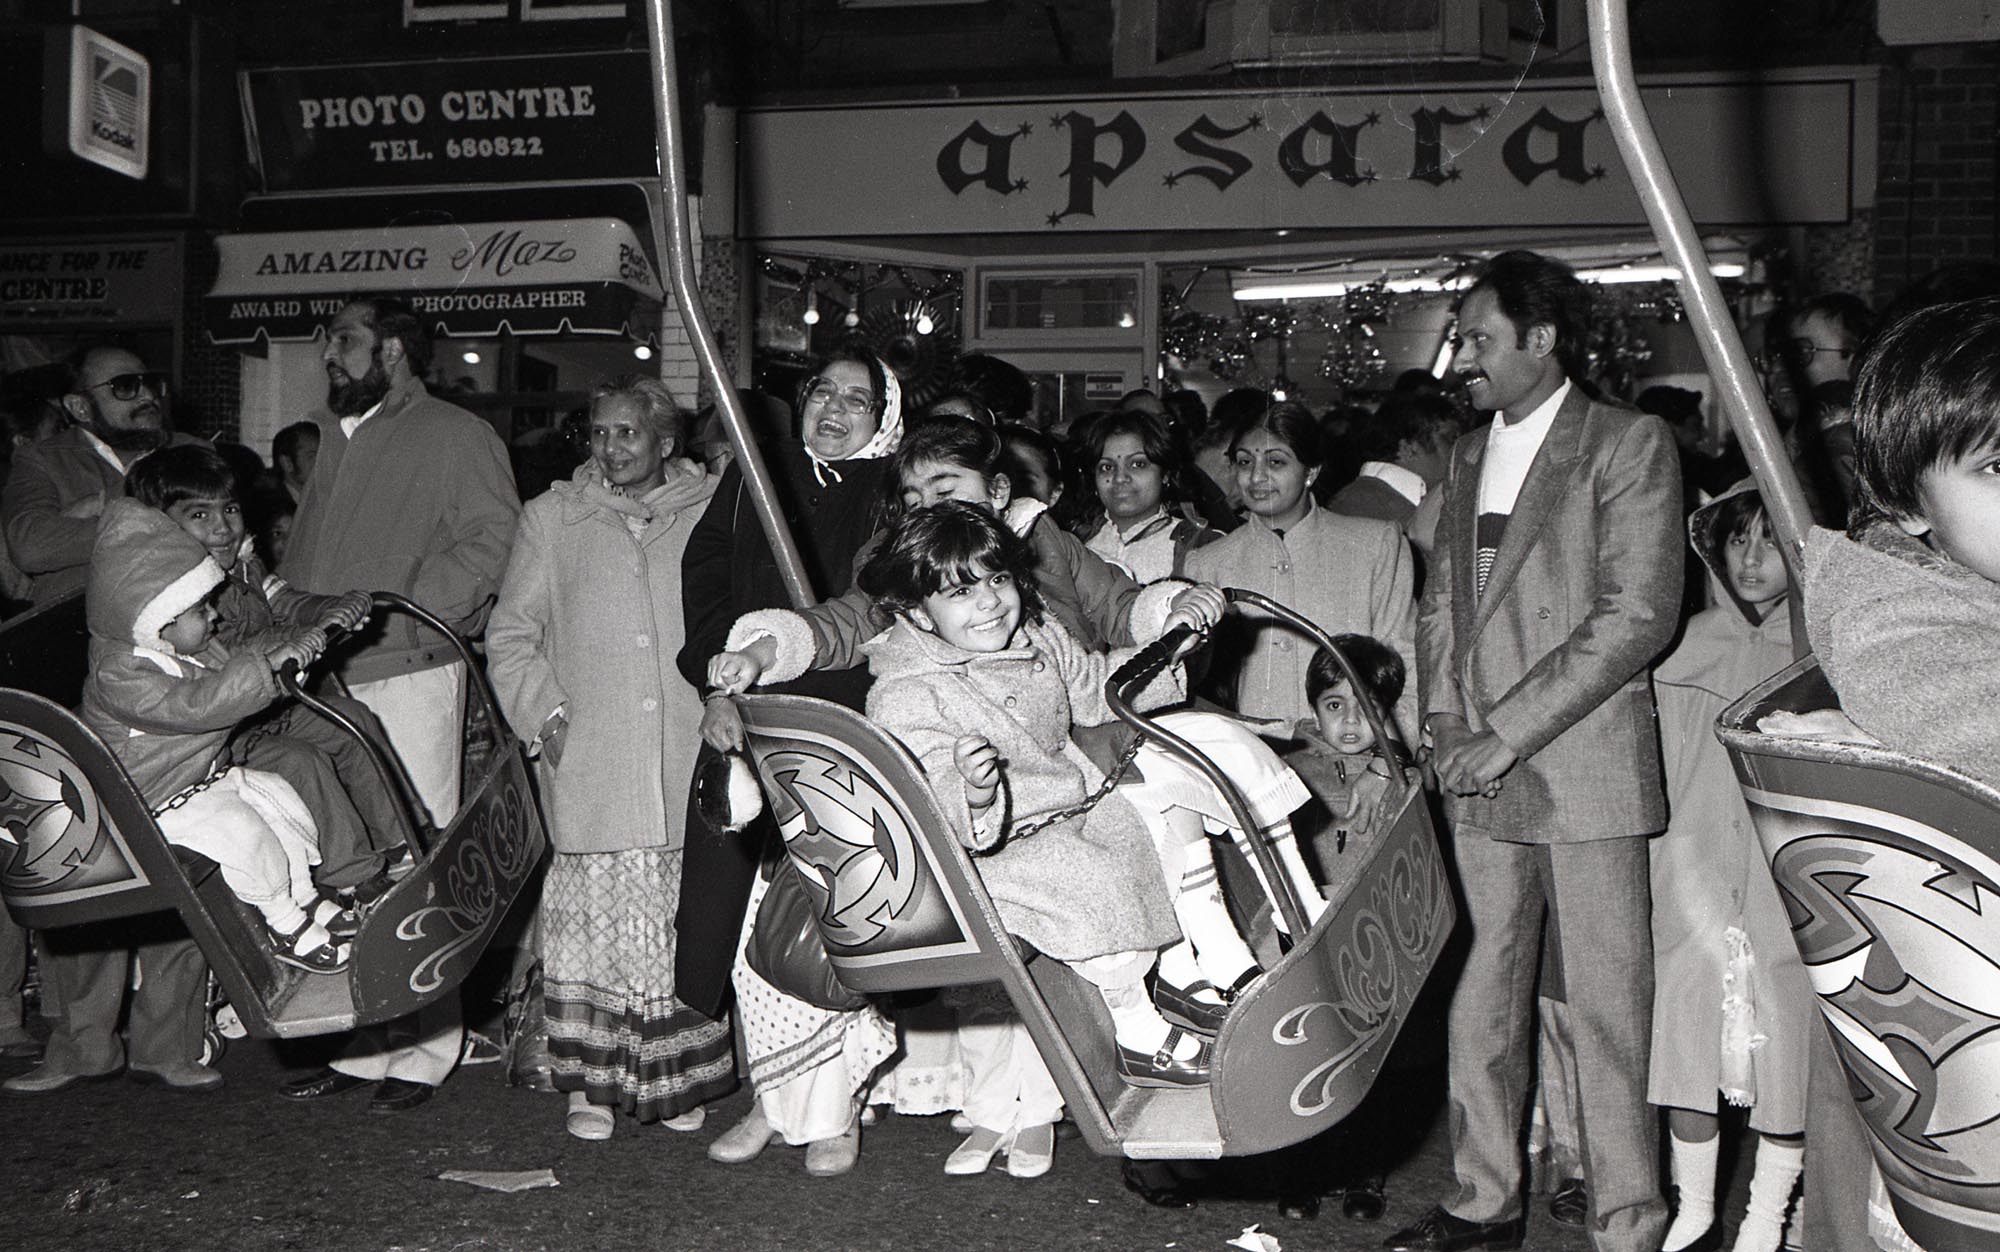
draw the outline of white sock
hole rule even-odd
[[[1098,987],[1112,1018],[1116,1039],[1122,1047],[1148,1054],[1158,1051],[1174,1028],[1161,1016],[1146,993],[1142,981]],[[1173,1055],[1177,1059],[1189,1059],[1196,1055],[1201,1040],[1183,1031]]]
[[[1217,870],[1205,840],[1189,847],[1186,867],[1173,905],[1183,933],[1193,949],[1203,975],[1220,989],[1233,985],[1242,974],[1257,964],[1231,918],[1221,892]]]
[[[307,915],[300,905],[287,896],[281,895],[267,901],[253,902],[271,929],[282,934],[291,933],[307,920]]]
[[[1803,1167],[1803,1144],[1798,1141],[1780,1141],[1766,1137],[1759,1140],[1745,1218],[1738,1229],[1733,1252],[1775,1252],[1779,1248],[1787,1214],[1792,1207],[1793,1195]]]
[[[1276,854],[1282,868],[1296,891],[1309,923],[1316,920],[1326,909],[1327,903],[1311,876],[1298,845],[1295,833],[1288,819],[1282,820],[1261,833],[1260,837]],[[1260,863],[1243,832],[1232,830],[1233,840],[1250,864],[1266,894],[1273,902],[1273,919],[1280,932],[1290,934],[1281,912],[1276,907],[1277,896]]]
[[[1715,1221],[1715,1184],[1720,1135],[1715,1135],[1702,1142],[1690,1142],[1669,1134],[1671,1177],[1678,1190],[1679,1205],[1663,1242],[1663,1252],[1677,1252],[1703,1235]]]
[[[1191,987],[1205,979],[1192,945],[1184,939],[1162,951],[1157,966],[1158,977],[1165,982],[1183,989]],[[1219,1007],[1224,1003],[1219,992],[1203,986],[1194,992],[1190,998]]]

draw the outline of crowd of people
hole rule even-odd
[[[911,749],[1010,932],[1100,996],[1126,1084],[1196,1088],[1208,1080],[1214,1038],[1296,901],[1309,924],[1415,783],[1437,807],[1465,933],[1441,1014],[1455,1191],[1383,1246],[1435,1252],[1521,1245],[1529,1107],[1555,1124],[1556,1212],[1607,1252],[1721,1247],[1716,1172],[1725,1105],[1746,1107],[1757,1146],[1737,1252],[1865,1248],[1869,1162],[1731,766],[1711,732],[1718,711],[1792,656],[1793,578],[1760,493],[1682,392],[1654,388],[1635,408],[1598,395],[1587,377],[1589,290],[1555,260],[1513,251],[1489,261],[1459,301],[1449,378],[1409,374],[1374,408],[1314,412],[1247,387],[1218,398],[1133,391],[1112,408],[1045,426],[1026,378],[1004,362],[971,354],[920,413],[878,356],[843,345],[804,372],[788,432],[761,450],[818,604],[795,607],[741,469],[653,378],[615,377],[593,389],[579,463],[522,506],[506,449],[488,423],[428,391],[429,333],[399,300],[356,298],[327,328],[327,412],[278,434],[271,470],[171,430],[164,378],[123,347],[89,346],[15,409],[4,518],[9,596],[38,606],[83,592],[92,640],[82,713],[154,808],[164,837],[213,859],[277,960],[315,974],[346,969],[361,919],[409,868],[385,782],[350,741],[286,698],[274,675],[296,662],[390,746],[440,827],[458,810],[467,671],[449,642],[412,619],[370,617],[370,592],[397,591],[484,644],[486,674],[530,760],[552,843],[532,926],[551,1068],[569,1134],[601,1141],[626,1118],[692,1132],[746,1072],[755,1098],[707,1155],[734,1164],[785,1142],[817,1177],[850,1170],[877,1109],[952,1115],[965,1137],[943,1170],[1033,1177],[1052,1168],[1063,1098],[1021,1022],[991,997],[955,992],[919,1009],[801,993],[747,955],[785,885],[771,818],[723,826],[692,783],[745,749],[739,692],[792,691],[859,709]],[[1804,627],[1856,728],[1993,783],[2000,744],[1987,704],[2000,604],[2000,300],[1917,301],[1876,327],[1861,301],[1836,296],[1778,315],[1771,340],[1796,377],[1781,410],[1823,524],[1803,553]],[[21,1021],[22,931],[0,918],[0,1050],[40,1062],[0,1086],[37,1097],[122,1074],[195,1092],[224,1081],[201,1057],[205,966],[184,932],[109,926],[35,935],[46,1042]],[[465,1027],[451,997],[413,1018],[356,1033],[330,1065],[284,1084],[289,1100],[368,1090],[371,1110],[392,1114],[425,1103],[460,1061]],[[1238,785],[1252,830],[1203,777],[1149,744],[1123,777],[1102,692],[1111,665],[1179,625],[1200,638],[1142,697]],[[1286,1212],[1304,1217],[1335,1191],[1348,1218],[1379,1221],[1391,1166],[1359,1123],[1343,1135],[1336,1177],[1275,1167]],[[1226,609],[1222,586],[1261,591],[1334,634],[1352,670],[1277,619]],[[1128,1184],[1153,1203],[1189,1203],[1199,1171],[1129,1165]],[[1221,885],[1233,845],[1265,904],[1232,914]]]

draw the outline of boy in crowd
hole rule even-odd
[[[1904,319],[1880,337],[1862,368],[1855,405],[1860,511],[1848,536],[1816,529],[1807,543],[1803,584],[1809,638],[1847,716],[1887,745],[2000,786],[2000,577],[2000,297],[1927,308]]]
[[[353,630],[365,622],[372,606],[365,591],[325,597],[297,591],[267,571],[246,536],[236,477],[225,460],[204,444],[166,448],[141,460],[128,475],[127,494],[167,515],[206,550],[225,575],[217,602],[219,640],[231,650],[269,650],[333,628]],[[317,820],[323,859],[314,877],[324,886],[351,896],[365,906],[388,888],[384,853],[400,847],[400,827],[389,789],[362,747],[347,732],[292,700],[262,711],[233,736],[228,747],[229,761],[278,774],[293,785]],[[386,743],[372,714],[356,701],[330,696],[328,702]]]

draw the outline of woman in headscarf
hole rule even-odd
[[[750,1160],[775,1138],[807,1147],[806,1168],[818,1177],[845,1173],[857,1158],[859,1099],[876,1070],[895,1050],[895,1030],[873,1007],[845,1013],[821,1010],[774,989],[737,957],[767,880],[757,873],[758,861],[779,846],[768,817],[739,834],[721,832],[690,816],[684,874],[692,889],[682,895],[676,988],[687,1004],[717,1015],[733,985],[756,1097],[750,1114],[711,1145],[710,1157],[730,1163]],[[866,350],[841,347],[811,369],[798,394],[799,441],[764,449],[773,487],[817,597],[835,596],[848,589],[855,555],[874,530],[890,462],[903,432],[900,388],[893,372]],[[755,609],[792,607],[737,465],[732,464],[689,542],[683,565],[686,630],[678,664],[691,685],[702,687],[708,658],[723,651],[729,628],[741,614]],[[850,669],[809,673],[777,690],[816,696],[861,709],[869,680],[865,665]],[[710,698],[702,719],[703,756],[743,744],[741,723],[727,698]]]
[[[659,379],[626,376],[596,387],[589,409],[590,461],[526,506],[488,631],[489,671],[509,722],[536,754],[555,852],[543,889],[541,917],[549,1044],[556,1087],[569,1093],[566,1127],[579,1139],[609,1138],[618,1109],[681,1131],[700,1127],[704,1105],[736,1087],[729,1022],[689,1008],[675,996],[673,920],[681,893],[683,833],[679,796],[693,768],[701,704],[696,690],[661,659],[683,632],[681,561],[693,527],[717,488],[717,478],[685,457],[685,417]]]

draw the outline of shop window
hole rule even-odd
[[[1072,275],[990,275],[985,279],[981,304],[981,333],[987,336],[1016,332],[1070,332],[1088,330],[1116,332],[1114,338],[1138,335],[1139,277],[1136,273]]]

